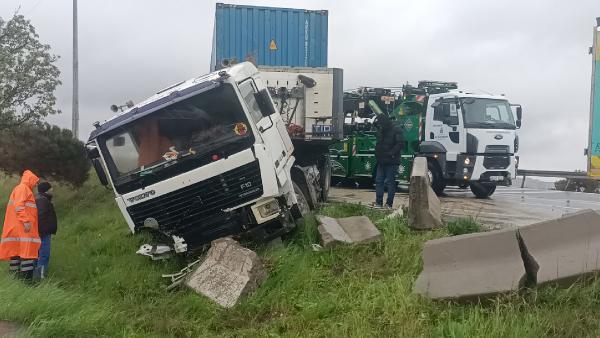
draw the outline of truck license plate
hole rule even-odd
[[[328,134],[332,132],[332,126],[330,125],[323,124],[319,125],[313,125],[313,133],[316,134]]]
[[[493,181],[502,181],[504,180],[504,176],[490,176],[490,180]]]

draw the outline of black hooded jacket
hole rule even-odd
[[[51,201],[52,196],[43,193],[39,193],[36,199],[36,205],[38,212],[38,220],[39,236],[53,235],[57,233],[57,218],[54,207]]]
[[[377,141],[375,151],[376,158],[378,163],[384,165],[396,164],[396,165],[400,164],[401,156],[401,152],[404,146],[404,140],[402,131],[399,127],[395,126],[388,116],[384,114],[377,117],[379,125],[379,131],[377,135]]]

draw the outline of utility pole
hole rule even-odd
[[[73,0],[73,89],[72,112],[72,129],[73,137],[78,139],[79,133],[79,97],[78,86],[79,88],[78,79],[78,33],[77,10],[77,0]]]

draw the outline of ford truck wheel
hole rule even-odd
[[[490,197],[495,191],[496,189],[496,185],[494,184],[487,183],[471,182],[470,184],[470,188],[472,192],[476,197],[477,198],[482,199]]]
[[[441,172],[436,164],[432,162],[428,161],[428,170],[427,174],[428,174],[430,180],[431,186],[435,193],[439,196],[443,195],[443,192],[446,186]]]

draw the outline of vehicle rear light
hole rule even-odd
[[[211,157],[212,161],[216,161],[220,159],[219,155],[215,154],[214,153]]]

